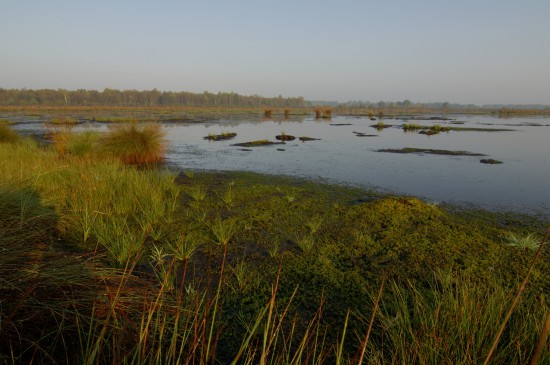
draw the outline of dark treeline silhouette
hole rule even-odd
[[[225,92],[211,93],[206,91],[202,93],[162,91],[156,89],[143,91],[135,90],[119,90],[106,88],[102,91],[81,89],[77,90],[51,89],[34,90],[30,89],[6,89],[0,88],[0,106],[38,106],[42,105],[53,106],[109,106],[132,107],[177,106],[210,107],[277,107],[302,108],[308,106],[303,97],[293,97],[285,98],[281,96],[269,98],[256,95],[246,96],[231,92]]]

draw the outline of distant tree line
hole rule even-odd
[[[86,90],[42,89],[38,90],[26,89],[6,89],[0,88],[0,106],[38,106],[42,105],[55,106],[110,106],[133,107],[174,106],[217,107],[249,107],[300,108],[306,107],[307,103],[303,97],[289,97],[285,98],[281,96],[268,98],[257,95],[247,96],[231,92],[225,92],[211,93],[206,91],[202,93],[162,91],[156,89],[143,91],[135,90],[119,90],[106,88],[102,91],[94,90]]]
[[[369,110],[374,114],[400,114],[409,113],[413,114],[432,113],[485,113],[497,114],[502,117],[517,115],[550,115],[550,106],[537,104],[527,104],[505,105],[498,104],[490,105],[460,104],[456,103],[444,102],[414,103],[407,99],[402,101],[381,101],[377,102],[359,101],[350,101],[338,104],[334,111],[344,114],[349,114],[360,113],[365,110]]]

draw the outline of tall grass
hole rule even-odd
[[[0,121],[0,143],[14,143],[18,141],[19,139],[19,135],[10,127],[9,122],[5,121]]]
[[[160,125],[154,124],[139,125],[136,123],[126,123],[126,124],[115,126],[106,134],[101,138],[100,143],[101,147],[105,152],[114,157],[119,159],[124,163],[141,165],[148,164],[157,163],[163,160],[166,147],[164,139],[164,134]]]
[[[174,222],[174,215],[178,201],[179,189],[174,182],[176,175],[170,172],[156,171],[138,171],[134,168],[121,166],[119,162],[112,160],[98,160],[58,159],[53,152],[39,148],[30,141],[10,147],[0,145],[0,153],[7,158],[0,160],[0,167],[3,172],[0,181],[15,181],[20,186],[26,186],[37,191],[45,205],[53,207],[58,214],[57,229],[68,239],[85,247],[98,246],[106,250],[110,259],[122,268],[126,261],[139,254],[141,245],[147,242],[161,240]]]
[[[483,283],[476,279],[449,273],[440,272],[435,275],[432,287],[422,288],[410,283],[393,283],[390,289],[391,293],[382,299],[381,310],[379,317],[382,327],[378,335],[384,337],[383,346],[380,341],[369,343],[370,358],[376,363],[471,364],[483,362],[491,346],[491,342],[498,330],[500,324],[506,315],[507,305],[513,298],[513,294],[494,283]],[[506,334],[507,340],[501,344],[498,351],[493,358],[493,363],[527,363],[541,331],[540,322],[549,309],[548,303],[542,298],[529,298],[522,310],[515,313],[510,322]]]

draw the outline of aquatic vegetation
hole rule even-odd
[[[489,164],[502,164],[503,162],[498,160],[492,159],[482,159],[481,158],[480,163]]]
[[[292,141],[296,139],[296,137],[291,135],[285,134],[283,131],[281,134],[276,136],[275,138],[280,141]]]
[[[406,147],[399,149],[380,149],[376,152],[386,152],[393,153],[410,154],[408,153],[423,154],[445,155],[454,156],[485,156],[484,154],[468,152],[469,151],[456,151],[435,149],[415,148]]]
[[[310,141],[321,140],[317,138],[308,137],[306,136],[302,136],[298,138],[300,139],[299,140],[303,142]]]
[[[102,136],[99,142],[102,151],[116,158],[120,159],[124,163],[140,165],[151,164],[157,163],[163,160],[166,147],[164,136],[161,126],[157,124],[138,125],[137,123],[130,123],[121,125],[113,126],[109,132]]]
[[[432,126],[428,126],[410,123],[406,123],[402,125],[402,127],[405,132],[412,131],[419,131],[419,134],[432,135],[438,134],[441,132],[447,132],[453,129],[450,127],[444,127],[438,124],[436,124]]]
[[[417,130],[426,128],[430,128],[429,127],[423,126],[416,124],[408,123],[406,123],[402,125],[403,130]]]
[[[234,144],[231,146],[250,147],[266,146],[280,144],[284,144],[284,142],[274,142],[264,139],[263,140],[259,140],[247,142],[240,143]]]
[[[207,136],[203,138],[206,140],[215,141],[219,141],[232,139],[237,136],[237,133],[229,132],[223,132],[220,134],[210,134]]]
[[[361,137],[378,137],[378,135],[368,134],[361,132],[357,132],[355,131],[353,132],[356,136]]]
[[[381,119],[379,122],[373,125],[371,125],[371,127],[377,129],[378,131],[383,130],[383,129],[392,127],[392,125],[385,124]]]

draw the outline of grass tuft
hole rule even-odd
[[[17,142],[20,139],[18,134],[9,126],[9,122],[4,121],[0,121],[0,143],[13,143]]]
[[[160,125],[154,124],[139,125],[136,123],[129,123],[113,127],[109,132],[100,139],[100,146],[104,152],[122,161],[123,163],[141,165],[152,164],[160,162],[164,159],[166,145],[163,132]]]
[[[533,234],[528,234],[523,236],[517,235],[513,233],[509,233],[505,238],[505,244],[508,246],[535,251],[539,248],[540,244],[540,240],[536,238]]]

